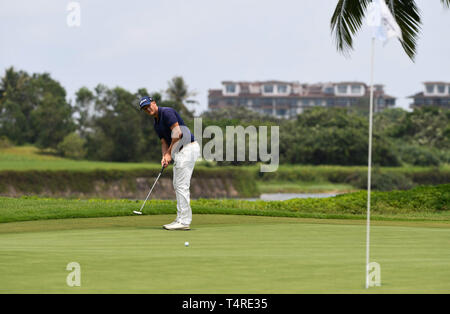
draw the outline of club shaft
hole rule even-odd
[[[160,177],[162,173],[162,171],[161,171],[156,179],[147,196],[144,202],[139,211],[140,212],[142,212],[143,207],[145,206],[146,202],[151,194],[153,189]]]

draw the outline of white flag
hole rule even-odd
[[[372,27],[373,33],[373,37],[378,39],[384,43],[390,38],[395,37],[402,39],[402,33],[400,28],[389,9],[384,0],[373,0],[368,9],[367,20],[367,24]]]

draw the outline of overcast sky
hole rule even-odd
[[[75,91],[83,86],[92,88],[100,82],[110,87],[120,86],[134,92],[142,86],[151,91],[163,91],[173,76],[182,74],[190,88],[198,93],[195,99],[199,101],[197,112],[207,109],[207,90],[220,87],[223,80],[244,80],[248,81],[273,79],[308,83],[355,80],[369,83],[370,47],[370,31],[365,27],[356,38],[354,50],[348,58],[337,53],[330,33],[329,22],[337,0],[331,0],[129,0],[125,1],[79,0],[81,11],[81,27],[67,27],[67,5],[72,1],[56,0],[11,1],[1,0],[0,5],[0,69],[2,77],[6,68],[11,66],[30,72],[48,72],[66,88],[69,98],[73,99]],[[418,45],[416,63],[411,62],[397,41],[392,40],[383,48],[378,42],[375,54],[375,81],[386,85],[386,92],[398,98],[397,105],[407,108],[410,101],[406,97],[422,90],[424,81],[450,81],[450,11],[443,8],[439,0],[416,0],[422,12],[423,27]]]

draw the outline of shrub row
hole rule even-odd
[[[213,208],[217,207],[237,209],[250,209],[264,211],[282,211],[312,213],[335,214],[365,215],[366,211],[367,197],[366,191],[358,192],[340,195],[330,198],[324,198],[294,199],[283,201],[255,201],[233,200],[200,200],[196,201],[195,206],[202,207],[209,207]],[[407,191],[373,192],[371,196],[371,205],[373,213],[384,214],[427,213],[433,213],[446,211],[450,210],[450,184],[434,186],[419,186]]]

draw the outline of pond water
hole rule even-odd
[[[338,194],[330,193],[270,193],[266,194],[261,194],[259,198],[248,198],[244,200],[248,200],[253,201],[259,200],[268,201],[281,201],[296,198],[322,198],[333,197],[337,195]]]
[[[262,200],[263,201],[282,201],[297,198],[324,198],[333,197],[343,193],[337,193],[339,194],[333,193],[262,193],[259,198],[237,198],[237,199],[241,200],[252,201]],[[191,198],[191,200],[195,200],[197,198]],[[154,199],[161,199],[156,197],[155,197]],[[172,200],[176,200],[171,198],[170,198]],[[231,198],[231,199],[235,199],[236,198]],[[152,199],[151,196],[150,199]]]

